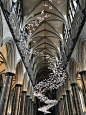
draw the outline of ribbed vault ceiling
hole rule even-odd
[[[49,62],[50,58],[52,59],[56,58],[57,59],[61,58],[61,44],[64,44],[63,28],[63,24],[67,24],[67,1],[65,0],[27,0],[23,1],[23,10],[24,20],[23,25],[24,23],[25,31],[27,32],[28,36],[27,42],[30,46],[31,52],[29,58],[30,59],[32,63],[32,67],[34,72],[34,74],[38,81],[40,81],[47,77],[50,72],[52,72],[53,71],[48,68],[52,66],[54,69],[54,65],[55,66],[53,61],[51,62]],[[38,79],[39,77],[39,80]]]

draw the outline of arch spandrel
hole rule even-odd
[[[16,66],[17,68],[17,64],[21,61],[21,57],[18,51],[17,46],[16,49],[16,55],[17,53],[16,58]]]
[[[61,90],[61,87],[59,87],[57,91],[57,99],[59,102],[62,97],[61,92],[60,94]]]
[[[72,84],[73,83],[77,83],[77,80],[78,68],[76,61],[72,58],[71,57],[69,64],[69,71],[70,83]]]
[[[81,49],[82,47],[81,51],[82,49],[82,53],[81,57],[82,61],[83,69],[86,70],[86,41],[84,41],[84,44],[83,42]]]
[[[35,99],[35,98],[33,94],[34,94],[34,88],[32,86],[32,100],[34,103]]]
[[[5,59],[7,64],[6,65],[6,72],[8,72],[15,73],[15,69],[16,57],[15,45],[14,44],[12,41],[8,41],[7,43],[6,41],[4,45],[3,45],[1,49],[1,53],[2,53]]]
[[[80,37],[78,43],[78,51],[77,56],[78,54],[78,59],[79,71],[86,71],[86,38],[82,37]]]
[[[24,85],[23,84],[24,74],[23,70],[23,66],[22,61],[20,61],[17,66],[16,69],[15,75],[16,79],[16,84]]]
[[[7,23],[3,13],[1,9],[1,13],[3,25],[3,40],[9,37],[12,38],[12,35],[10,31]]]
[[[28,78],[27,72],[25,72],[23,82],[22,91],[26,91],[27,93],[28,88],[29,76]]]
[[[78,66],[78,43],[77,43],[72,53],[71,57],[77,64]]]
[[[66,90],[70,90],[71,88],[70,84],[71,82],[69,76],[68,76],[65,81],[65,84]]]
[[[28,82],[27,94],[25,95],[30,96],[31,84],[30,79]]]
[[[32,90],[32,84],[31,86],[30,95],[30,99],[34,100],[33,99],[33,90],[32,92],[33,88]]]
[[[0,53],[0,72],[2,84],[4,84],[5,76],[6,68],[7,64],[5,58],[1,52]]]
[[[4,57],[6,61],[7,64],[7,54],[6,45],[3,45],[0,51]]]

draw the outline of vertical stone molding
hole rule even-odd
[[[24,108],[25,110],[25,103],[26,91],[22,91],[21,97],[21,101],[20,110],[20,114],[18,115],[24,115],[24,110],[25,112]]]
[[[81,71],[83,72],[80,72],[82,82],[83,92],[83,93],[85,104],[86,107],[86,71]]]
[[[28,96],[26,96],[25,103],[25,115],[29,115],[29,111],[30,101],[29,102],[30,97]]]
[[[68,96],[64,95],[63,96],[64,108],[64,115],[68,115],[68,108],[67,101],[67,97]]]
[[[20,98],[21,86],[23,85],[17,84],[16,84],[15,88],[15,92],[13,102],[12,106],[13,104],[12,108],[12,112],[11,115],[18,115],[18,111],[19,107],[18,109],[19,105]]]
[[[10,72],[8,72],[4,75],[7,76],[5,78],[3,87],[1,96],[0,105],[0,115],[6,115],[7,113],[8,106],[10,94],[12,85],[12,82],[14,74]]]
[[[71,92],[70,90],[66,90],[67,97],[68,109],[68,114],[70,115],[74,115],[73,103],[72,99]]]
[[[80,99],[78,86],[77,83],[72,83],[71,86],[72,86],[73,98],[74,103],[76,112],[77,115],[83,115],[83,113]]]

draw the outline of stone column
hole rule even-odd
[[[15,92],[13,100],[12,111],[11,115],[17,115],[18,113],[18,111],[19,107],[18,109],[19,105],[20,98],[21,86],[23,85],[17,84],[16,84],[15,88]]]
[[[34,108],[33,110],[34,106],[34,102],[32,100],[32,114],[30,115],[34,115]]]
[[[58,105],[59,104],[55,105],[55,115],[59,115],[58,112]]]
[[[34,110],[34,115],[36,115],[36,111],[37,111],[36,108],[36,104],[34,102],[34,107],[33,108],[35,111]]]
[[[82,82],[83,92],[83,93],[85,104],[86,107],[86,71],[81,71],[83,72],[80,72]]]
[[[1,94],[3,85],[3,81],[2,74],[0,74],[0,96],[1,98]]]
[[[61,99],[61,115],[65,115],[64,112],[64,102],[62,97]]]
[[[25,109],[25,103],[26,91],[22,91],[21,97],[21,101],[20,110],[20,114],[18,115],[24,115]]]
[[[69,115],[74,115],[73,103],[72,99],[71,92],[70,90],[66,90],[67,98],[68,107],[68,111]]]
[[[3,87],[1,96],[0,105],[0,115],[6,115],[7,113],[8,106],[10,94],[12,85],[12,82],[14,74],[9,72],[8,71],[5,75],[6,77],[5,78]]]
[[[58,101],[58,114],[61,115],[61,101]]]
[[[64,108],[64,115],[68,115],[68,106],[67,101],[67,97],[68,96],[64,95],[63,96]]]
[[[29,102],[30,97],[27,95],[26,94],[25,105],[25,115],[29,115],[29,111],[30,101]]]
[[[29,111],[29,115],[32,115],[32,99],[30,99],[30,104]]]
[[[83,115],[83,113],[80,99],[79,91],[77,83],[72,83],[71,86],[72,86],[73,98],[76,112],[77,115]]]
[[[60,101],[58,101],[57,106],[57,115],[59,115],[59,107],[60,103],[59,105]]]
[[[60,112],[59,110],[60,114],[61,115],[63,115],[63,99],[61,97],[60,102]]]

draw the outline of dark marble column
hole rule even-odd
[[[6,77],[5,78],[3,87],[1,96],[0,105],[0,115],[6,115],[7,113],[8,106],[10,94],[12,85],[12,82],[14,74],[9,72],[8,71],[5,75]]]
[[[58,101],[57,106],[57,115],[59,115],[59,107],[60,103],[59,105],[60,101]]]
[[[59,104],[55,105],[55,115],[58,115],[58,105]]]
[[[25,110],[25,103],[26,91],[22,91],[21,97],[21,101],[20,110],[20,114],[18,115],[24,115],[24,110],[25,112],[24,108]]]
[[[20,98],[21,86],[23,85],[17,84],[16,84],[15,88],[15,92],[12,105],[12,111],[11,115],[18,115],[18,111],[19,107],[18,109],[19,105]]]
[[[53,115],[56,115],[56,106],[53,106],[52,111]]]
[[[74,115],[73,103],[72,99],[71,92],[70,90],[66,90],[67,98],[68,107],[68,111],[69,115]]]
[[[35,115],[36,115],[36,110],[37,112],[36,108],[36,104],[34,102],[34,108],[33,106],[34,114]]]
[[[34,102],[32,100],[32,115],[34,115],[34,108],[33,110],[34,106]]]
[[[37,109],[41,107],[41,104],[39,98],[38,100],[38,108]],[[37,115],[41,115],[41,112],[37,110],[38,111]]]
[[[65,115],[64,112],[64,102],[62,97],[61,99],[61,115]]]
[[[63,99],[61,97],[60,101],[60,105],[59,108],[60,106],[59,111],[60,115],[63,115]]]
[[[82,82],[83,92],[83,93],[85,104],[86,107],[86,71],[81,71],[83,72],[80,72]]]
[[[72,86],[73,98],[74,103],[76,112],[77,115],[83,115],[83,113],[80,99],[79,91],[77,83],[72,83],[71,86]]]
[[[67,96],[65,95],[63,95],[63,99],[64,107],[64,115],[68,115],[68,107],[67,100]]]
[[[29,115],[29,111],[30,101],[29,102],[30,97],[28,96],[26,96],[25,103],[25,115]]]
[[[58,114],[61,115],[61,101],[58,101]]]
[[[29,111],[29,115],[32,115],[32,99],[28,100],[30,101],[30,106]]]
[[[1,97],[2,89],[3,85],[3,81],[2,74],[0,74],[0,99]]]

